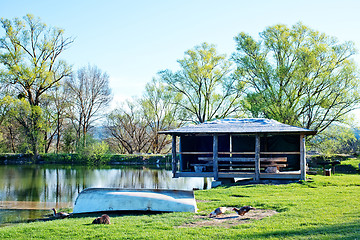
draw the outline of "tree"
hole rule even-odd
[[[355,52],[354,45],[350,42],[340,43],[334,38],[318,32],[298,23],[291,28],[281,25],[270,26],[260,34],[261,41],[256,41],[250,36],[241,32],[235,39],[237,46],[237,51],[232,58],[237,64],[236,74],[239,81],[245,81],[248,85],[247,93],[248,109],[253,116],[271,118],[287,124],[295,125],[315,130],[321,132],[333,123],[344,121],[346,114],[356,108],[360,101],[357,69],[351,57]]]
[[[44,145],[42,145],[41,133],[37,125],[42,127],[44,123],[43,118],[39,116],[42,112],[40,106],[31,106],[29,102],[24,98],[18,99],[12,99],[10,109],[7,113],[10,121],[15,121],[19,123],[22,136],[22,146],[20,152],[29,153],[34,154],[34,143],[37,143],[36,148],[37,150]],[[37,126],[34,126],[35,121]],[[36,122],[34,119],[36,117]],[[29,131],[34,131],[30,133]]]
[[[0,135],[1,141],[3,146],[7,146],[2,148],[4,152],[11,152],[16,153],[21,142],[20,143],[21,135],[21,131],[18,130],[22,128],[21,127],[17,121],[14,121],[13,113],[14,105],[14,100],[13,98],[9,96],[5,96],[4,98],[0,99]]]
[[[69,93],[69,89],[63,86],[57,86],[52,89],[44,98],[43,103],[41,104],[43,115],[45,121],[43,129],[44,133],[44,149],[46,154],[49,150],[54,140],[56,140],[55,149],[57,153],[60,151],[60,143],[62,135],[63,126],[68,114],[70,106]]]
[[[137,101],[126,101],[126,105],[119,107],[111,112],[108,117],[107,129],[108,129],[112,137],[116,139],[118,143],[118,150],[125,150],[121,153],[127,153],[131,154],[136,153],[148,152],[150,148],[149,139],[149,135],[147,131],[147,122],[144,116],[140,106]]]
[[[50,148],[55,137],[57,132],[56,130],[57,120],[56,110],[54,109],[53,100],[50,96],[46,96],[46,99],[44,99],[41,107],[42,111],[42,116],[44,120],[44,123],[42,128],[43,132],[43,138],[44,152],[47,153],[49,152]]]
[[[70,38],[64,37],[64,30],[52,27],[48,27],[37,18],[27,14],[22,21],[16,17],[13,21],[6,19],[1,19],[2,26],[5,31],[5,36],[0,39],[0,62],[1,66],[0,77],[2,83],[13,88],[17,97],[26,99],[30,105],[31,115],[28,119],[31,119],[32,123],[24,125],[34,156],[38,154],[38,146],[40,137],[41,127],[40,123],[42,115],[40,105],[42,95],[48,91],[54,86],[71,73],[71,68],[63,61],[59,59],[60,54],[74,41]]]
[[[67,88],[63,86],[61,86],[56,88],[51,92],[50,97],[52,99],[53,103],[53,111],[55,114],[56,124],[56,128],[55,132],[56,136],[56,152],[58,153],[60,150],[60,144],[62,129],[63,131],[64,122],[68,114],[69,108],[71,107],[70,102],[68,98],[69,93]]]
[[[93,123],[103,116],[100,115],[108,105],[112,99],[111,90],[109,86],[109,78],[107,74],[103,72],[95,66],[82,67],[77,73],[77,75],[67,79],[66,85],[69,89],[69,93],[72,95],[71,112],[71,119],[77,132],[78,144],[81,140],[84,146],[86,148],[86,136]]]
[[[14,99],[9,96],[4,96],[6,97],[0,98],[0,124],[1,126],[3,122],[6,118],[7,120],[8,112],[10,111],[12,104],[13,100]]]
[[[237,112],[240,106],[239,103],[243,85],[229,76],[231,69],[231,63],[227,60],[225,55],[219,55],[216,50],[214,45],[204,43],[186,52],[183,60],[178,60],[181,70],[174,73],[169,70],[164,70],[159,73],[163,82],[167,84],[170,91],[181,94],[182,98],[175,102],[180,111],[184,111],[187,115],[184,120],[201,123],[214,118],[223,118]]]
[[[149,137],[150,145],[150,149],[152,153],[162,153],[167,152],[171,149],[166,147],[170,144],[172,140],[168,136],[163,134],[159,134],[160,131],[164,131],[176,128],[181,126],[182,122],[177,120],[179,116],[177,106],[171,102],[175,102],[178,98],[177,94],[174,94],[166,89],[166,86],[158,79],[153,79],[152,82],[148,83],[145,88],[145,91],[142,98],[140,100],[140,104],[142,108],[142,113],[146,121],[147,129]]]
[[[23,139],[22,133],[23,132],[18,130],[20,130],[22,126],[19,126],[19,123],[15,121],[10,121],[10,118],[5,121],[5,125],[4,122],[0,127],[2,148],[2,152],[6,153],[13,152],[11,153],[16,153],[22,150],[20,146],[24,146],[23,144],[24,142],[20,140]]]
[[[170,150],[169,145],[171,141],[168,136],[159,134],[160,131],[164,131],[170,129],[179,127],[182,122],[177,120],[179,115],[177,107],[172,102],[176,101],[178,95],[171,92],[167,89],[165,84],[158,79],[154,79],[146,85],[144,95],[140,98],[133,98],[132,101],[127,101],[108,115],[108,121],[107,128],[112,138],[108,139],[110,145],[117,145],[118,152],[125,153],[166,153]]]
[[[332,125],[326,129],[320,134],[318,134],[313,138],[309,142],[311,149],[318,151],[326,156],[330,156],[333,154],[351,154],[355,153],[357,140],[354,133],[354,129],[347,126]]]

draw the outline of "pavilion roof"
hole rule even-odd
[[[274,120],[262,118],[227,118],[225,119],[219,119],[212,121],[210,121],[195,125],[195,124],[188,125],[183,127],[171,130],[161,132],[159,133],[166,134],[176,135],[191,134],[216,134],[245,134],[268,133],[301,133],[307,135],[312,135],[316,134],[316,131],[308,129],[290,125],[284,124]]]

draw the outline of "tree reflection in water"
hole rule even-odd
[[[165,189],[190,190],[194,188],[203,189],[211,185],[211,178],[172,178],[172,172],[164,169],[152,169],[144,167],[134,168],[123,166],[100,168],[93,168],[85,166],[67,166],[45,165],[2,165],[0,168],[0,223],[9,222],[9,217],[12,213],[14,216],[12,221],[27,218],[34,218],[34,215],[44,214],[44,212],[38,210],[47,210],[50,215],[50,208],[71,207],[79,192],[88,187],[105,187],[128,188]]]

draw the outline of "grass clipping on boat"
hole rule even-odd
[[[232,211],[231,212],[232,208],[227,208],[227,211],[223,214],[217,217],[209,218],[208,214],[204,216],[204,215],[194,215],[194,221],[189,222],[179,226],[180,228],[187,227],[194,227],[215,226],[219,226],[229,228],[236,225],[250,223],[251,221],[264,219],[262,218],[273,216],[279,212],[273,210],[259,209],[253,210],[249,212],[242,216],[239,216],[236,212]]]

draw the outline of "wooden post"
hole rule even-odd
[[[232,136],[230,133],[230,142],[229,140],[230,144],[229,148],[230,154],[229,156],[231,159],[232,155],[232,150],[233,152],[232,148],[233,150],[232,141]]]
[[[183,156],[181,153],[179,157],[179,172],[182,172],[183,170]],[[182,152],[181,145],[181,137],[179,137],[179,151],[180,153]]]
[[[260,180],[260,135],[258,134],[256,134],[255,138],[255,179],[253,180],[258,181]]]
[[[300,171],[301,175],[300,178],[301,180],[305,180],[306,178],[306,159],[305,152],[306,154],[305,147],[305,138],[304,134],[301,134],[300,137]]]
[[[172,135],[172,168],[173,178],[175,178],[175,176],[177,169],[176,151],[176,135]]]
[[[213,163],[214,179],[217,180],[218,180],[218,135],[216,134],[214,134],[213,139]]]

